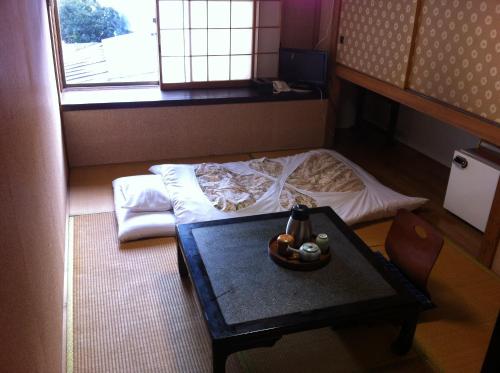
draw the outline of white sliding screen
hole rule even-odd
[[[248,81],[255,76],[264,76],[259,72],[269,72],[273,69],[259,69],[254,55],[275,54],[275,61],[262,61],[261,66],[275,65],[277,71],[277,54],[279,46],[280,1],[230,0],[158,0],[158,15],[159,43],[162,87],[204,87],[230,85]],[[260,3],[275,4],[273,8],[274,15],[269,15],[275,20],[269,21],[259,13]],[[278,26],[258,28],[259,18],[266,25],[278,25]]]
[[[256,1],[255,33],[254,77],[261,78],[278,78],[278,64],[281,28],[281,1]]]

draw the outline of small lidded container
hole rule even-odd
[[[317,244],[311,242],[307,242],[303,244],[302,244],[299,250],[299,256],[301,261],[307,262],[311,262],[315,261],[320,260],[321,250]]]
[[[321,253],[323,254],[327,254],[329,250],[329,239],[327,234],[325,233],[321,233],[317,235],[316,239],[316,243],[319,247],[321,249]]]
[[[293,236],[289,234],[280,234],[277,238],[278,251],[279,255],[284,256],[282,257],[287,257],[291,254],[288,250],[288,246],[293,247],[295,241]]]

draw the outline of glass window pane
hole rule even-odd
[[[207,58],[206,56],[204,57],[192,57],[192,80],[195,81],[207,81]]]
[[[184,46],[185,46],[183,34],[184,34],[183,30],[161,30],[161,50],[162,56],[184,56]]]
[[[230,29],[208,29],[208,55],[228,55],[230,50]]]
[[[159,9],[160,29],[176,29],[183,28],[183,1],[159,1]]]
[[[209,76],[209,80],[212,81],[229,80],[229,56],[208,56]]]
[[[162,78],[164,83],[180,83],[185,82],[185,70],[184,57],[162,57]]]
[[[257,27],[280,27],[281,9],[281,5],[279,1],[259,1],[258,6],[259,11],[258,12],[257,23]]]
[[[256,39],[256,49],[258,53],[273,53],[278,52],[280,44],[280,28],[260,28],[257,32],[258,36]]]
[[[191,28],[207,28],[207,3],[204,1],[190,1],[191,13]]]
[[[191,30],[191,55],[207,55],[207,30]]]
[[[230,1],[208,1],[208,28],[230,28]]]
[[[156,0],[126,1],[97,1],[92,7],[85,6],[85,2],[57,1],[62,53],[63,57],[65,83],[69,85],[124,82],[137,83],[159,80],[158,43],[156,32],[157,27],[153,20],[156,16]],[[76,17],[74,10],[75,5],[81,17]],[[81,18],[87,19],[84,26],[81,22]],[[77,28],[82,32],[74,32]]]
[[[276,78],[278,75],[278,60],[279,62],[278,54],[260,54],[255,56],[255,78]]]
[[[230,69],[231,71],[231,80],[251,79],[251,74],[252,60],[251,55],[240,55],[238,56],[231,56],[231,65]]]
[[[231,5],[231,28],[245,28],[253,26],[253,2],[249,1],[233,1]]]
[[[252,54],[252,29],[232,29],[231,32],[231,54]]]

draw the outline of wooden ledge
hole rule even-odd
[[[382,81],[346,67],[342,65],[336,64],[336,75],[340,78],[351,82],[421,112],[446,123],[465,130],[476,136],[497,146],[500,146],[500,125],[492,121],[477,116],[427,96],[424,96],[414,91],[401,89],[391,84]]]

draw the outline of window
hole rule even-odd
[[[281,3],[275,0],[58,0],[59,33],[57,33],[62,57],[61,70],[64,86],[101,85],[160,83],[162,88],[226,86],[246,82],[254,77],[277,77],[278,55],[280,41]]]
[[[157,42],[155,18],[156,14],[155,0],[58,0],[58,7],[60,51],[62,55],[62,75],[66,86],[84,85],[138,83],[158,82]]]

